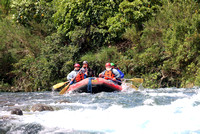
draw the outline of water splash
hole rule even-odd
[[[199,88],[186,89],[184,88],[162,88],[158,89],[145,89],[142,91],[136,91],[132,89],[123,92],[90,94],[86,93],[80,94],[68,94],[61,96],[56,93],[47,92],[41,93],[13,93],[12,95],[7,93],[0,94],[0,98],[2,97],[8,98],[7,101],[18,103],[13,107],[26,107],[38,103],[43,103],[52,106],[56,111],[33,112],[28,110],[24,110],[24,115],[22,116],[11,115],[7,109],[8,106],[1,104],[0,110],[0,116],[8,115],[16,118],[14,120],[10,119],[6,120],[0,117],[0,129],[7,133],[42,133],[111,133],[118,134],[124,133],[128,134],[137,133],[143,134],[150,133],[158,134],[191,133],[195,134],[200,133],[200,124],[199,126],[200,118],[199,114],[200,108],[200,93]],[[66,100],[71,103],[56,103],[60,100]]]

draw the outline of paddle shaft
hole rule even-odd
[[[71,80],[69,84],[73,84],[71,82],[73,82],[77,76],[82,70],[82,67],[73,79],[72,77],[72,80]]]
[[[134,82],[141,83],[143,83],[144,80],[141,78],[133,78],[131,79],[124,79],[126,80],[130,80]]]

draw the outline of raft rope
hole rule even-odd
[[[89,80],[87,90],[88,93],[92,93],[92,80],[96,79],[92,77],[90,77]]]

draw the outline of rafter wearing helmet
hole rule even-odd
[[[83,68],[88,78],[89,77],[95,77],[95,73],[89,66],[89,65],[87,61],[83,61]]]
[[[110,80],[115,83],[117,84],[119,84],[115,81],[121,78],[120,74],[117,70],[112,68],[110,63],[106,63],[105,66],[106,70],[104,70],[101,74],[100,72],[99,77],[106,78],[104,79]]]
[[[123,77],[124,79],[124,73],[117,67],[118,66],[113,63],[110,63],[112,68],[115,69],[120,73],[122,79]]]
[[[83,71],[80,71],[79,73],[80,68],[80,64],[76,63],[75,65],[74,63],[74,70],[70,72],[67,76],[67,78],[70,82],[71,80],[71,79],[75,78],[73,82],[74,83],[78,82],[84,79],[85,77],[86,79],[86,73],[85,75]]]

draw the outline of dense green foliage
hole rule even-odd
[[[0,16],[3,16],[8,15],[8,14],[11,9],[10,4],[11,6],[11,0],[1,0],[0,3]]]
[[[77,62],[81,64],[82,61],[86,60],[90,63],[90,67],[94,69],[97,74],[104,70],[104,64],[107,62],[114,62],[125,73],[125,77],[141,77],[145,79],[144,87],[154,88],[163,87],[169,87],[173,86],[178,87],[200,86],[200,29],[200,2],[197,0],[110,0],[17,0],[13,1],[9,0],[2,0],[0,4],[0,90],[15,91],[31,91],[50,90],[51,86],[61,81],[66,81],[66,76],[73,68],[73,64]]]

